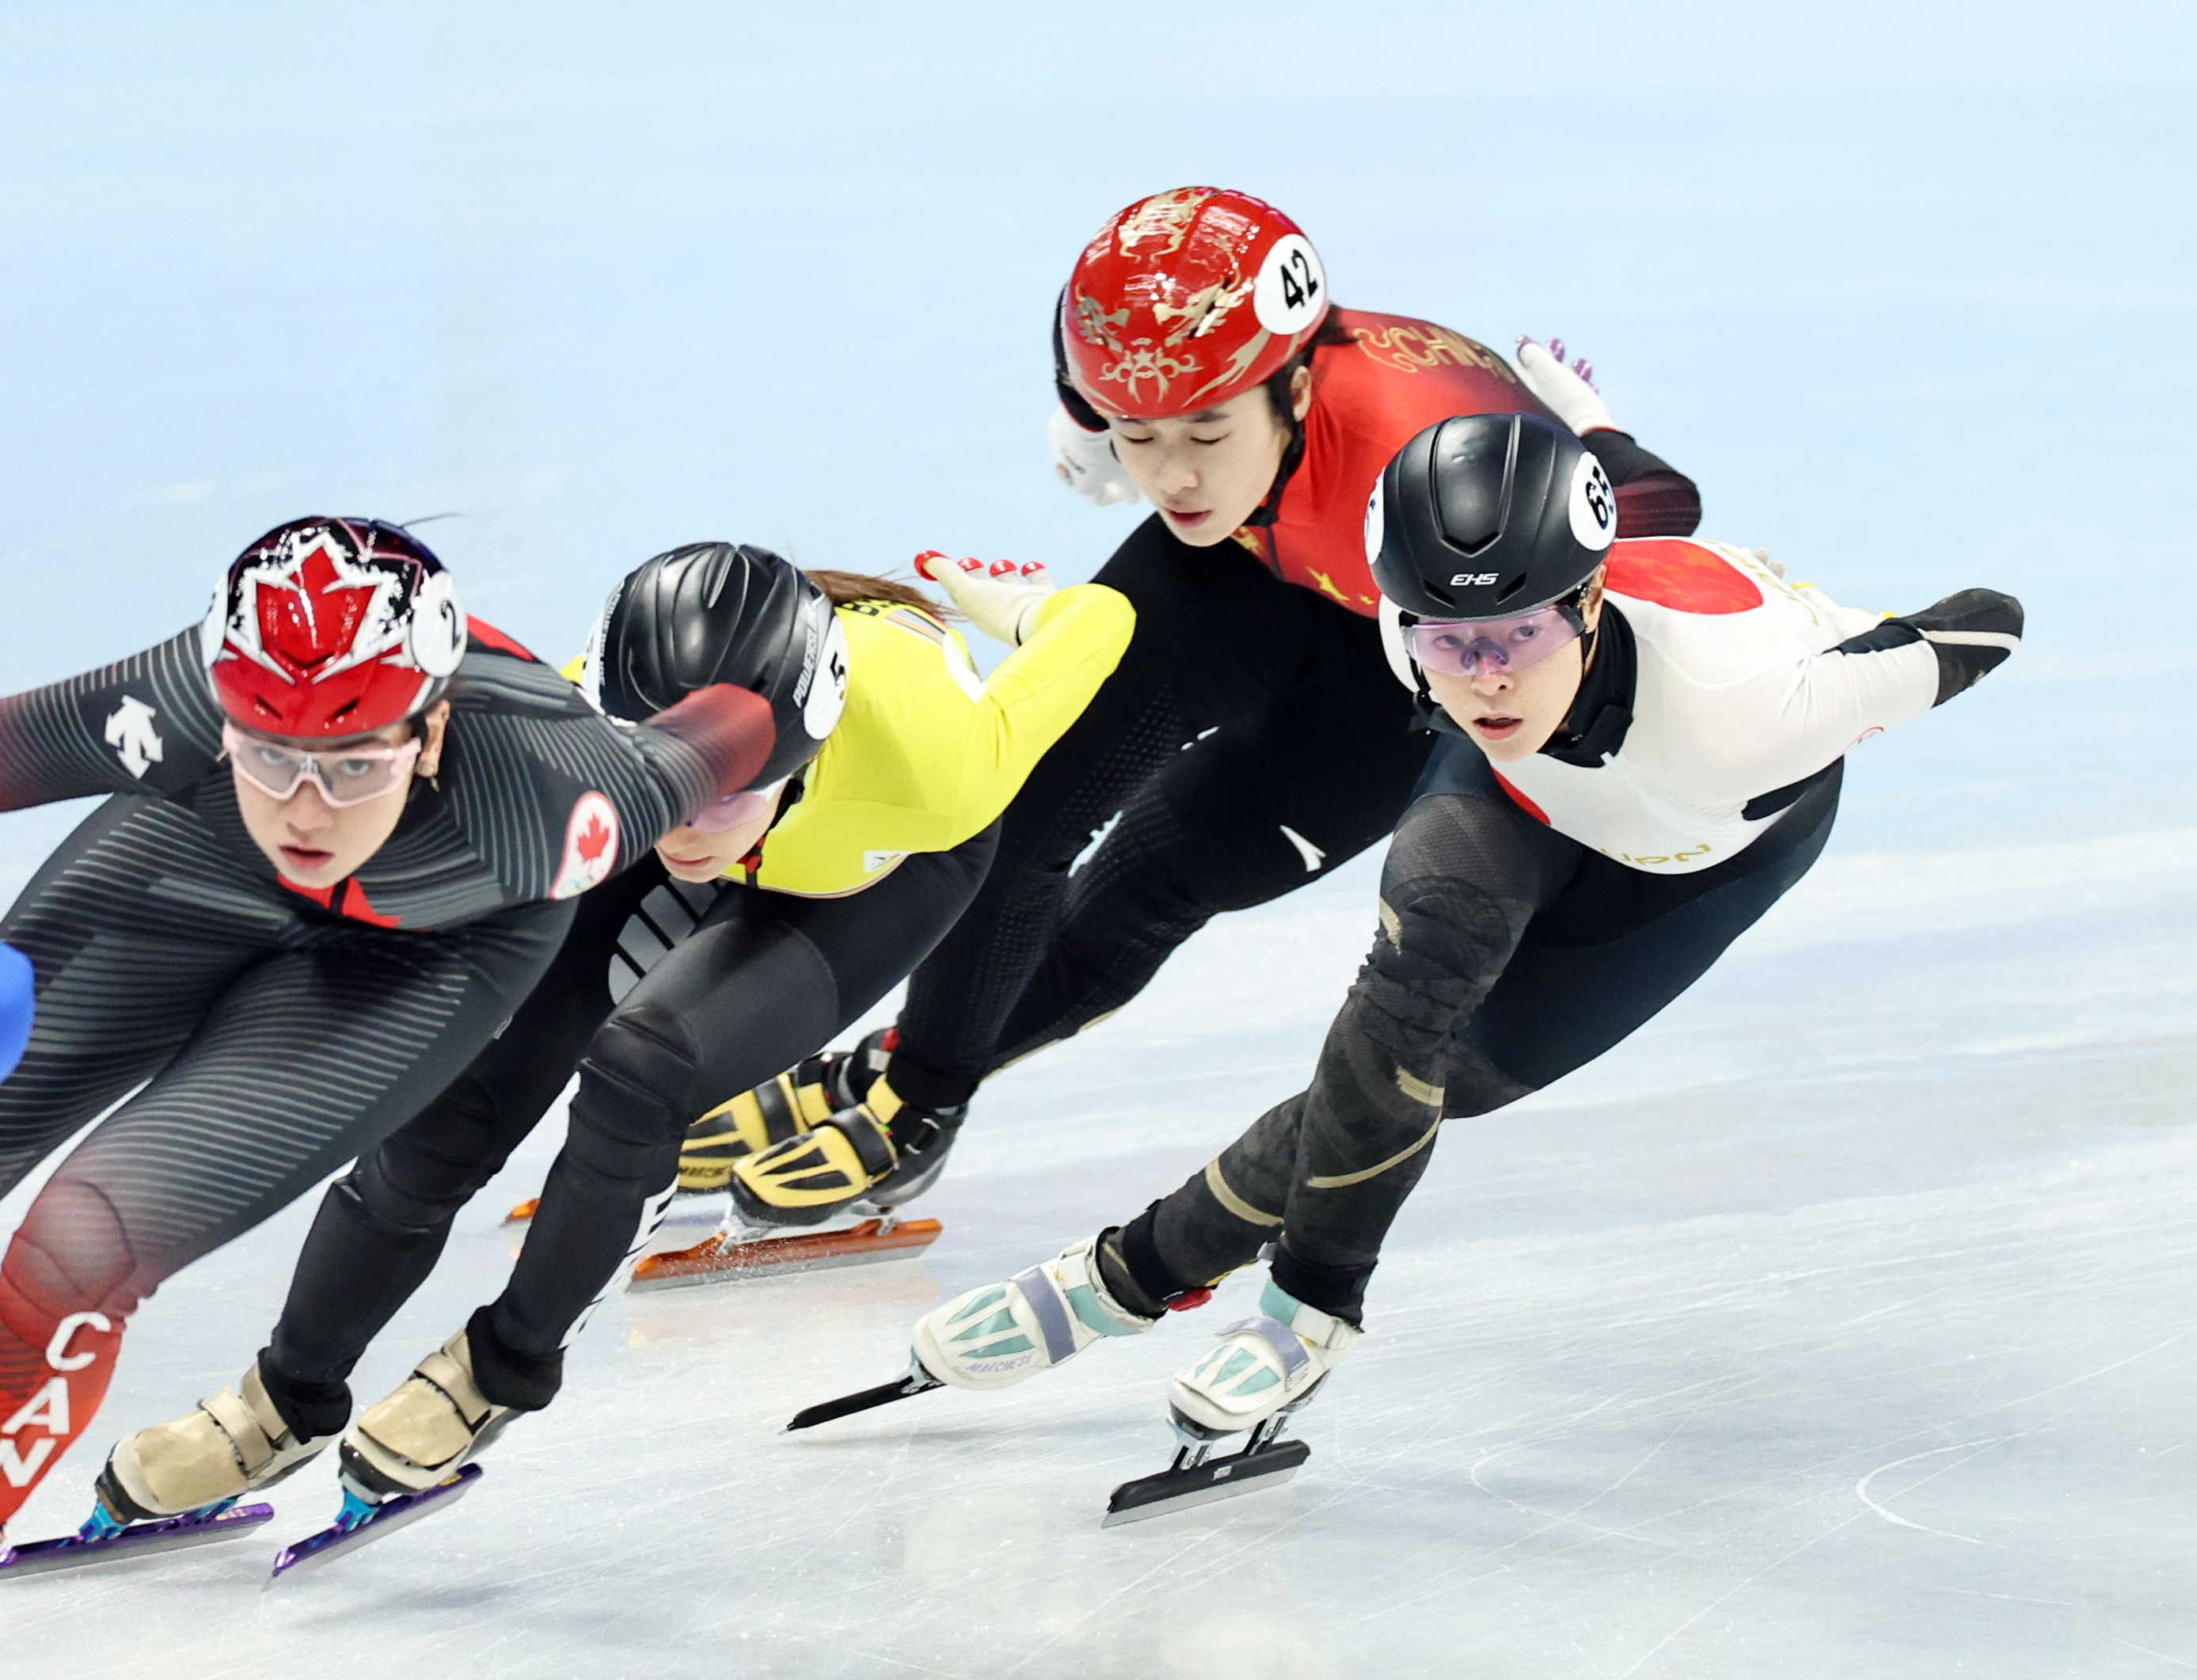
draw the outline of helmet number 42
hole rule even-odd
[[[1254,311],[1261,327],[1278,337],[1287,337],[1307,330],[1324,310],[1324,270],[1308,240],[1300,234],[1289,234],[1278,240],[1265,257],[1253,291]]]

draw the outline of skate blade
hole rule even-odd
[[[258,1527],[275,1515],[271,1504],[241,1505],[210,1516],[182,1516],[135,1524],[109,1538],[88,1540],[74,1536],[32,1542],[0,1550],[0,1579],[112,1562],[222,1541]]]
[[[872,1218],[848,1229],[748,1239],[720,1232],[692,1248],[647,1255],[636,1266],[628,1289],[632,1293],[860,1265],[906,1257],[931,1245],[942,1231],[939,1220],[925,1219],[893,1223]]]
[[[803,1409],[785,1427],[786,1432],[805,1429],[945,1386],[942,1382],[919,1366],[895,1382]]]
[[[427,1515],[446,1509],[465,1494],[484,1474],[479,1465],[468,1463],[447,1479],[418,1492],[399,1496],[377,1507],[372,1515],[349,1529],[334,1526],[314,1533],[283,1550],[275,1559],[270,1579],[328,1561],[377,1540]]]
[[[1114,1490],[1101,1526],[1116,1526],[1281,1485],[1290,1480],[1309,1456],[1310,1445],[1300,1440],[1285,1440],[1271,1445],[1208,1461],[1190,1469],[1171,1470],[1123,1484]]]

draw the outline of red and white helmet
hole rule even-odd
[[[203,649],[217,697],[228,717],[239,727],[262,734],[303,741],[363,735],[419,714],[438,698],[464,654],[467,629],[453,578],[425,546],[399,526],[365,518],[311,518],[291,522],[263,536],[235,560],[204,626]]]
[[[1075,389],[1104,415],[1155,419],[1181,415],[1223,403],[1271,377],[1313,338],[1330,309],[1325,270],[1309,240],[1289,217],[1248,194],[1190,186],[1150,196],[1116,214],[1083,251],[1063,295],[1062,336]]]

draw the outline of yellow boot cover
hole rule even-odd
[[[826,1058],[818,1056],[753,1090],[741,1093],[702,1115],[690,1126],[682,1144],[678,1175],[679,1189],[688,1193],[717,1191],[726,1189],[734,1162],[803,1134],[829,1117],[833,1107],[824,1078]]]
[[[107,1467],[123,1494],[143,1511],[160,1517],[189,1511],[265,1486],[319,1452],[332,1437],[300,1441],[293,1436],[265,1391],[256,1363],[241,1380],[241,1394],[224,1388],[178,1419],[138,1432],[117,1444]]]
[[[894,1171],[899,1155],[887,1128],[902,1103],[881,1078],[864,1102],[833,1115],[810,1131],[733,1162],[732,1188],[736,1204],[752,1218],[776,1223],[814,1223],[862,1196]]]

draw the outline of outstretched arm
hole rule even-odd
[[[1974,686],[2011,655],[2020,643],[2025,621],[2022,607],[2014,598],[1988,588],[1973,588],[1952,594],[1919,612],[1891,618],[1838,645],[1827,658],[1843,656],[1856,658],[1919,646],[1927,647],[1936,681],[1933,707]],[[1910,663],[1924,663],[1910,656]]]
[[[1618,536],[1690,536],[1698,528],[1701,511],[1699,493],[1693,481],[1641,446],[1618,425],[1592,381],[1592,367],[1582,357],[1566,366],[1562,340],[1552,339],[1547,346],[1523,337],[1517,342],[1516,365],[1521,381],[1597,455],[1618,495]]]
[[[128,659],[40,688],[0,699],[0,809],[14,809],[74,797],[122,791],[148,791],[171,796],[190,786],[216,762],[221,750],[222,717],[203,666],[198,630],[194,628]]]

